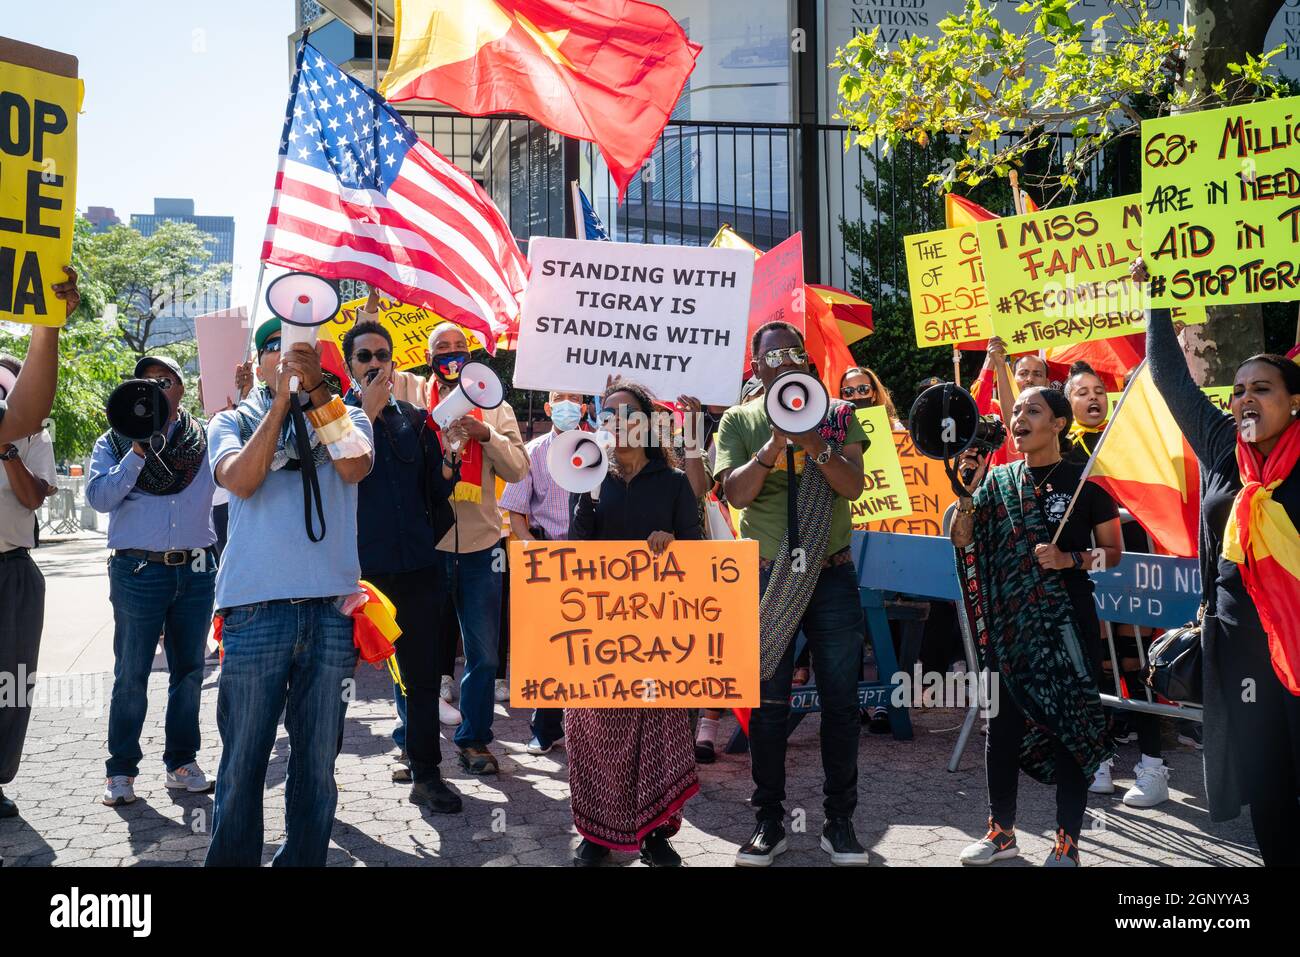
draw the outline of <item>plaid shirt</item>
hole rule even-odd
[[[541,526],[549,540],[568,539],[570,517],[569,510],[569,493],[552,480],[547,463],[547,456],[552,438],[557,434],[553,430],[528,442],[525,447],[530,463],[529,471],[522,480],[507,485],[498,502],[500,509],[525,515],[530,526]]]

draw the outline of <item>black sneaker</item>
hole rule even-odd
[[[852,822],[849,818],[830,818],[825,824],[820,843],[821,848],[830,853],[832,865],[861,866],[869,863],[869,854],[857,840]]]
[[[667,828],[659,828],[649,834],[642,842],[640,852],[641,859],[648,867],[682,867],[681,856],[669,845]]]
[[[434,813],[451,814],[462,812],[462,800],[460,796],[449,789],[441,779],[430,781],[418,781],[413,784],[409,798],[412,803],[425,807]]]
[[[5,796],[2,789],[0,789],[0,818],[7,818],[16,817],[19,813],[17,805],[9,798]]]
[[[759,821],[749,841],[738,850],[735,862],[737,866],[765,867],[771,865],[774,859],[786,850],[788,846],[785,832],[781,822],[772,820]]]
[[[1196,750],[1203,750],[1202,726],[1201,722],[1187,721],[1181,721],[1178,726],[1177,739],[1178,743]]]
[[[573,860],[574,867],[593,867],[598,866],[611,855],[609,848],[583,838],[575,850]]]
[[[695,761],[699,764],[710,764],[715,763],[716,759],[715,744],[711,741],[697,741],[694,746]]]

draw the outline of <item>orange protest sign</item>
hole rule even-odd
[[[868,523],[867,530],[937,536],[942,534],[942,521],[945,512],[956,499],[942,462],[921,455],[907,431],[892,432],[904,481],[907,487],[912,508],[912,514]]]
[[[512,707],[757,707],[759,703],[758,546],[757,541],[676,541],[661,556],[652,555],[643,541],[550,541],[510,543],[511,699]]]

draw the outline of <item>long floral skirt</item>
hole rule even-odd
[[[565,709],[565,743],[568,754],[572,812],[578,832],[590,841],[617,850],[637,850],[646,834],[666,824],[674,834],[680,826],[682,805],[699,790],[688,712],[684,709]]]

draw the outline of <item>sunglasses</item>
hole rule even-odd
[[[763,359],[769,368],[776,368],[784,364],[787,358],[791,363],[800,364],[806,362],[808,357],[806,351],[799,347],[788,347],[790,348],[770,350],[763,354]]]
[[[388,362],[392,357],[391,351],[387,349],[381,349],[373,352],[367,349],[359,349],[353,353],[354,360],[363,364],[368,363],[373,359],[383,363]]]
[[[156,383],[165,391],[171,389],[176,382],[177,381],[170,377],[156,377],[149,380]]]
[[[863,385],[854,387],[847,387],[842,390],[842,397],[847,398],[851,398],[855,396],[859,396],[866,397],[872,395],[874,391],[873,387],[869,385]]]
[[[281,339],[277,338],[267,341],[264,345],[259,355],[269,352],[276,353],[281,352]]]

